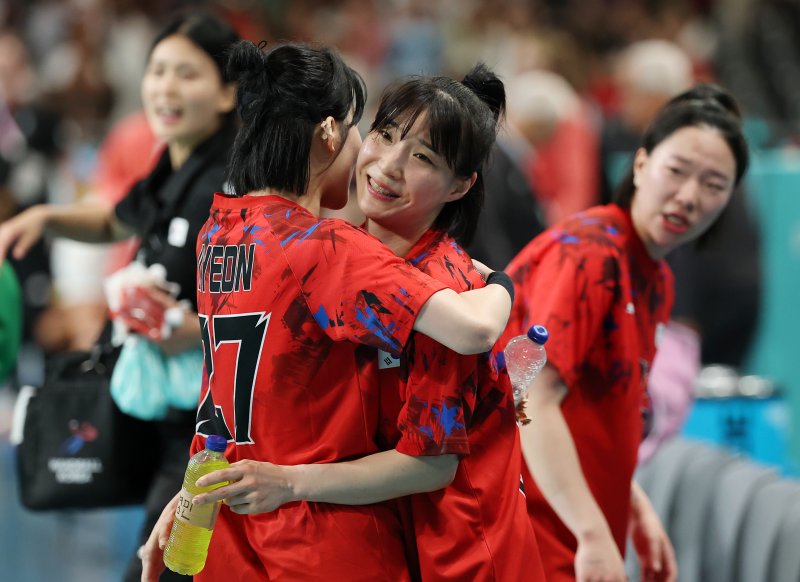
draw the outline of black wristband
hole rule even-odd
[[[513,305],[515,294],[513,282],[509,275],[502,271],[493,271],[486,279],[486,284],[494,284],[502,286],[508,293],[511,299]]]

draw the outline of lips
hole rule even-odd
[[[389,188],[374,179],[370,176],[367,176],[367,186],[368,190],[372,196],[380,200],[389,201],[399,198],[399,195]]]
[[[155,107],[155,112],[157,116],[160,121],[166,124],[171,124],[176,122],[180,119],[182,115],[182,111],[180,108],[163,106]]]
[[[681,214],[673,213],[666,213],[662,215],[664,229],[675,234],[684,234],[689,230],[690,224],[687,218]]]

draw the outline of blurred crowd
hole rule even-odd
[[[732,85],[747,79],[747,64],[722,58],[731,30],[740,35],[767,4],[778,15],[786,3],[713,0],[318,0],[241,0],[194,2],[175,0],[0,0],[0,222],[35,203],[101,200],[113,205],[145,173],[161,151],[140,111],[139,84],[153,33],[171,13],[201,7],[225,16],[245,38],[258,42],[292,38],[336,46],[366,79],[373,108],[384,86],[401,75],[439,72],[457,77],[479,59],[501,74],[510,94],[507,120],[487,176],[487,206],[472,254],[496,268],[503,268],[519,249],[546,226],[574,212],[609,199],[652,114],[668,99],[701,79]],[[718,237],[671,259],[677,281],[676,321],[702,339],[702,361],[740,365],[757,317],[759,280],[758,237],[741,196]],[[11,261],[22,286],[25,308],[25,342],[45,353],[90,347],[105,320],[102,279],[129,260],[132,244],[99,248],[66,241],[46,241],[21,261]],[[791,112],[785,108],[769,108],[751,91],[741,97],[753,120]],[[740,334],[731,334],[719,313],[737,309]],[[767,139],[760,134],[759,143],[792,142],[791,135],[779,134]],[[713,261],[716,270],[712,281],[708,265]]]

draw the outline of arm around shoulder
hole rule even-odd
[[[433,294],[420,311],[414,325],[414,329],[430,337],[438,342],[463,355],[477,354],[491,350],[505,328],[511,311],[512,298],[507,290],[501,285],[487,285],[482,288],[459,293],[449,289],[445,289]]]

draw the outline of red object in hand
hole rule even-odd
[[[147,288],[136,286],[123,288],[120,307],[113,317],[121,320],[131,332],[137,333],[152,340],[160,340],[163,336],[164,321],[166,307],[152,296]]]

